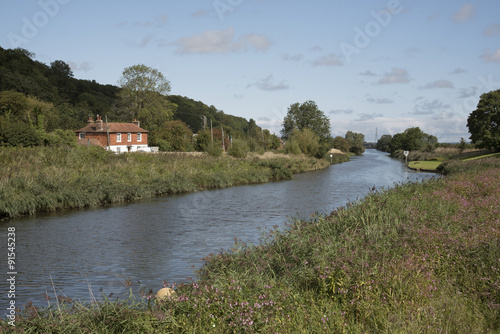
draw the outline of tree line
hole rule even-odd
[[[141,64],[129,67],[124,70],[118,86],[100,84],[93,80],[82,80],[74,78],[70,66],[63,61],[57,60],[47,65],[34,59],[34,54],[24,49],[4,49],[0,47],[0,146],[20,146],[57,145],[64,143],[75,145],[76,139],[73,131],[86,125],[88,117],[97,115],[106,116],[110,122],[130,122],[136,119],[141,120],[141,126],[150,132],[150,145],[159,146],[162,150],[181,151],[207,150],[209,145],[222,150],[222,141],[228,149],[233,139],[243,139],[249,143],[249,150],[278,149],[281,143],[278,137],[259,127],[254,120],[230,115],[216,108],[183,96],[169,95],[170,83],[160,72]]]

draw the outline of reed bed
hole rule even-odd
[[[223,188],[241,184],[258,183],[292,178],[293,174],[326,167],[330,164],[326,161],[303,156],[280,157],[279,155],[269,159],[236,159],[229,157],[212,157],[208,155],[168,154],[152,154],[136,153],[117,155],[98,148],[86,147],[38,147],[34,148],[0,148],[0,219],[38,213],[96,206],[166,195],[190,192],[208,188]]]
[[[373,191],[363,199],[338,209],[327,216],[312,217],[309,221],[291,221],[286,229],[276,228],[263,235],[261,244],[257,246],[246,245],[237,239],[232,249],[207,256],[197,281],[178,285],[165,283],[176,290],[175,295],[163,300],[154,299],[154,291],[145,291],[139,299],[105,301],[89,306],[66,301],[62,310],[35,308],[31,305],[20,311],[15,327],[9,327],[6,322],[0,323],[0,329],[7,333],[23,332],[120,333],[130,332],[155,333],[494,333],[500,330],[500,167],[487,163],[481,166],[475,161],[471,172],[459,173],[422,183],[400,184],[389,190]]]

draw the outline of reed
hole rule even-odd
[[[326,161],[301,156],[293,157],[277,156],[265,160],[251,159],[236,159],[227,156],[215,157],[208,155],[168,154],[152,154],[136,153],[116,155],[98,148],[88,147],[38,147],[34,148],[0,148],[0,219],[45,212],[97,206],[157,196],[189,192],[210,188],[223,188],[241,184],[258,183],[291,178],[293,174],[329,166]]]

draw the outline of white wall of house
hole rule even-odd
[[[147,152],[149,149],[147,145],[111,145],[109,149],[114,152],[119,154],[124,153],[141,151],[142,150]],[[130,146],[130,151],[129,149]]]

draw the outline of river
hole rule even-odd
[[[349,162],[333,166],[320,171],[296,175],[293,180],[207,191],[140,201],[123,205],[53,214],[44,214],[1,222],[3,253],[0,269],[7,279],[7,229],[15,226],[16,240],[16,271],[15,298],[16,306],[21,307],[29,300],[38,306],[46,306],[54,301],[55,294],[85,301],[105,295],[123,296],[131,287],[136,292],[141,285],[156,290],[162,287],[162,281],[177,283],[196,278],[195,270],[202,265],[202,258],[211,253],[231,248],[236,238],[249,244],[258,244],[264,232],[276,225],[282,227],[292,216],[307,219],[314,213],[329,213],[334,209],[362,198],[374,187],[378,189],[390,187],[397,183],[422,180],[437,176],[430,173],[419,173],[407,170],[401,162],[392,159],[386,154],[373,150],[367,150],[363,156],[352,158]],[[9,286],[4,278],[1,284],[0,308],[4,311],[9,301],[7,294]],[[45,301],[45,292],[51,297],[51,301]]]

